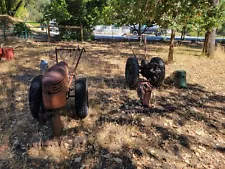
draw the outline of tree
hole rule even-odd
[[[71,18],[71,14],[67,11],[67,5],[65,0],[53,0],[55,1],[51,1],[51,2],[47,7],[46,5],[44,12],[45,10],[44,15],[44,19],[47,23],[48,27],[48,41],[52,40],[50,38],[50,29],[49,24],[50,20],[55,20],[59,23],[60,22],[69,20]]]
[[[168,58],[168,62],[169,62],[173,61],[174,43],[175,35],[176,31],[182,31],[184,27],[186,29],[189,25],[194,23],[193,19],[196,15],[196,1],[188,0],[171,0],[169,1],[165,0],[161,0],[159,1],[158,1],[156,17],[157,21],[158,24],[161,25],[166,28],[170,28],[171,30],[170,44]]]
[[[101,18],[102,12],[103,9],[106,4],[106,0],[67,0],[65,1],[67,5],[66,9],[71,16],[68,20],[63,20],[59,21],[59,24],[62,25],[81,26],[79,27],[84,28],[84,34],[88,35],[88,37],[91,33],[91,28],[96,25],[102,22]],[[76,39],[81,36],[80,35],[81,31],[78,29],[73,30],[69,31],[71,37]],[[65,32],[67,31],[63,30],[59,32],[62,33],[60,32]]]
[[[11,16],[15,16],[15,15],[20,8],[24,6],[25,1],[23,0],[1,0],[0,3],[0,10],[1,14],[7,14]]]
[[[67,21],[67,23],[64,22],[60,23],[64,25],[66,24],[73,25],[77,26],[82,25],[87,28],[91,28],[92,26],[96,25],[101,22],[101,18],[102,12],[103,9],[106,4],[106,0],[66,0],[67,5],[67,9],[69,13],[70,13],[72,17]]]
[[[221,24],[217,30],[217,34],[222,35],[220,36],[225,36],[225,22]]]
[[[14,17],[18,17],[22,19],[30,20],[35,21],[40,19],[43,18],[43,13],[44,13],[43,9],[46,8],[44,7],[50,3],[50,0],[1,0],[0,3],[0,14],[6,14]]]
[[[25,6],[27,13],[26,17],[23,19],[34,21],[41,21],[44,17],[44,13],[45,13],[44,9],[48,6],[50,5],[50,0],[26,0]]]
[[[151,24],[156,22],[159,25],[164,28],[169,28],[172,30],[168,58],[168,62],[173,61],[174,42],[175,36],[176,31],[182,31],[183,28],[190,28],[190,26],[195,24],[195,18],[199,17],[197,13],[201,5],[200,4],[207,0],[169,0],[171,1],[165,0],[122,0],[124,1],[118,0],[113,0],[109,1],[106,7],[104,11],[104,16],[106,23],[113,24],[124,25],[122,24],[128,25],[132,25],[139,24],[138,33],[139,37],[142,32],[140,31],[140,27],[142,24],[146,24],[151,27]]]
[[[215,39],[216,32],[216,28],[223,23],[224,23],[224,1],[221,1],[220,5],[218,0],[209,0],[207,4],[207,10],[205,10],[205,12],[202,18],[204,24],[201,25],[202,29],[203,29],[206,31],[205,35],[205,39],[202,53],[207,56],[210,57],[214,57]]]
[[[207,30],[206,42],[209,38],[212,39],[211,42],[215,41],[215,37],[213,41],[212,36],[209,36],[209,30],[211,30],[218,25],[219,21],[222,16],[223,11],[221,7],[217,6],[213,6],[207,1],[209,0],[194,0],[196,1],[190,0],[169,0],[171,1],[164,0],[160,0],[158,3],[157,8],[157,19],[157,23],[164,26],[172,29],[168,59],[169,62],[173,60],[173,56],[175,31],[182,31],[183,28],[191,29],[195,29],[198,33],[201,30]],[[209,46],[208,42],[207,44],[207,46]]]
[[[56,22],[60,22],[69,20],[71,18],[71,14],[68,12],[67,7],[68,6],[65,0],[54,0],[48,5],[50,6],[46,6],[44,15],[44,19],[47,21],[49,21],[55,19],[56,19]]]
[[[154,18],[156,10],[156,6],[157,4],[155,0],[122,0],[124,1],[118,0],[110,0],[112,1],[108,1],[103,13],[105,23],[110,24],[114,24],[119,26],[126,25],[133,25],[136,30],[136,25],[138,25],[138,34],[139,36],[146,31],[150,25],[151,27],[154,22]],[[147,26],[143,32],[141,32],[141,26],[144,24],[148,25]]]

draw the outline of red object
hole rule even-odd
[[[9,60],[14,59],[14,49],[12,48],[0,48],[0,60]]]
[[[66,96],[67,98],[66,92],[69,90],[67,84],[68,86],[68,79],[69,69],[67,63],[63,61],[62,61],[49,68],[49,69],[44,75],[42,81],[42,95],[44,106],[47,109],[56,109],[64,107],[66,104]]]
[[[140,82],[137,87],[137,92],[139,99],[140,97],[141,103],[144,105],[142,106],[146,106],[149,107],[149,103],[151,98],[153,88],[151,84],[149,83],[151,82],[145,81],[144,82]]]

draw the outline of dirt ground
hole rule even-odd
[[[49,43],[40,43],[20,40],[6,43],[5,46],[15,47],[15,60],[0,63],[0,157],[0,168],[4,169],[11,168],[39,168],[62,169],[75,168],[84,169],[97,168],[101,169],[106,168],[121,168],[127,169],[138,168],[142,169],[159,168],[217,168],[225,168],[225,53],[218,48],[214,59],[204,58],[201,54],[201,49],[195,46],[180,46],[175,48],[175,62],[171,64],[166,64],[166,77],[176,70],[187,70],[188,89],[178,89],[170,85],[163,85],[159,89],[155,89],[156,97],[155,107],[161,111],[154,111],[157,109],[148,109],[143,113],[136,111],[125,111],[142,109],[141,105],[135,90],[131,90],[126,87],[124,74],[126,59],[133,55],[129,43],[104,43],[100,42],[84,43],[71,42]],[[42,140],[52,140],[50,123],[41,125],[33,119],[29,111],[28,96],[29,85],[33,77],[39,74],[39,64],[41,59],[46,59],[51,67],[54,63],[54,47],[75,47],[78,45],[87,49],[79,65],[77,73],[86,75],[88,80],[89,104],[89,116],[82,120],[73,119],[64,112],[61,117],[64,127],[62,138],[68,138],[59,145],[42,146],[38,145]],[[166,61],[168,50],[168,45],[157,43],[159,44],[148,44],[147,59],[156,56],[160,56]],[[133,42],[135,52],[140,60],[144,56],[144,47]],[[69,113],[73,112],[74,106],[74,98],[68,99],[68,105],[65,109]],[[70,136],[74,144],[68,142]],[[32,144],[37,146],[28,146]]]

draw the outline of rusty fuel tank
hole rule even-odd
[[[68,79],[69,71],[68,66],[66,62],[62,61],[52,66],[44,75],[42,81],[42,94],[44,106],[47,109],[56,109],[64,107],[66,104],[66,100],[68,89]]]

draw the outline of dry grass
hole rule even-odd
[[[48,60],[49,65],[53,65],[54,47],[76,46],[78,44],[66,43],[37,43],[30,41],[7,42],[6,45],[15,47],[16,60],[0,63],[1,70],[0,106],[0,168],[119,168],[223,168],[225,164],[225,119],[224,112],[225,86],[224,82],[225,76],[225,53],[218,48],[214,59],[204,58],[201,54],[201,49],[181,46],[175,48],[175,62],[166,66],[166,73],[168,77],[174,70],[183,69],[187,71],[188,89],[177,89],[171,86],[164,86],[156,91],[156,106],[161,107],[166,111],[162,113],[153,112],[145,113],[127,113],[123,110],[135,108],[140,105],[136,91],[125,88],[124,71],[127,58],[133,55],[128,43],[83,43],[78,45],[85,47],[86,52],[79,65],[77,73],[86,75],[89,82],[89,116],[83,120],[72,119],[65,115],[61,116],[64,126],[63,135],[88,136],[87,144],[75,146],[70,149],[61,146],[57,148],[53,147],[26,149],[26,144],[50,138],[51,130],[50,125],[40,126],[32,118],[29,111],[27,98],[30,81],[34,76],[39,74],[39,63],[42,58]],[[154,56],[159,56],[166,60],[169,47],[163,44],[150,44],[148,47],[147,60]],[[139,59],[144,57],[144,48],[134,44],[134,49]],[[70,99],[68,103],[67,111],[71,113],[74,108],[74,100]]]

